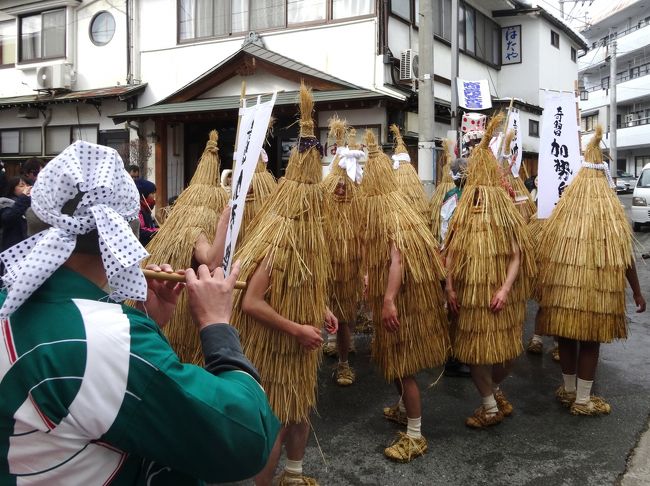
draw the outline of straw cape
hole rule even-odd
[[[577,340],[606,342],[627,337],[625,306],[626,269],[633,263],[631,231],[623,208],[608,182],[599,145],[602,135],[602,129],[599,125],[585,152],[585,163],[563,194],[544,226],[540,244],[540,324],[544,333]]]
[[[429,221],[429,212],[428,201],[421,181],[413,165],[411,164],[407,149],[397,125],[394,124],[390,126],[390,130],[393,134],[395,143],[393,158],[393,166],[396,170],[396,173],[399,189],[405,196],[408,202],[425,221]]]
[[[372,355],[387,381],[412,375],[423,369],[437,366],[445,362],[450,348],[448,324],[440,282],[444,279],[444,272],[437,249],[437,245],[426,223],[407,202],[404,195],[399,191],[396,177],[389,158],[379,150],[373,132],[366,131],[366,143],[368,150],[368,158],[361,187],[365,208],[366,231],[364,244],[365,258],[368,274],[368,300],[374,319],[375,335],[372,345]],[[401,253],[402,273],[401,286],[395,302],[400,326],[397,332],[388,332],[381,321],[383,301],[389,275],[391,244]]]
[[[537,208],[531,194],[526,187],[520,175],[514,176],[512,172],[512,166],[514,162],[514,153],[513,156],[504,155],[502,162],[509,186],[513,189],[514,195],[515,205],[527,224],[531,218],[536,212]],[[503,154],[511,154],[511,143],[514,136],[514,131],[510,130],[506,135],[504,146]]]
[[[314,136],[314,126],[311,115],[313,108],[312,92],[303,85],[300,91],[300,108],[301,114],[299,147],[292,148],[285,178],[268,200],[265,208],[235,258],[241,260],[242,268],[240,278],[248,282],[260,264],[270,276],[270,285],[265,299],[273,309],[285,318],[302,325],[322,328],[326,307],[331,267],[323,224],[323,187],[321,183],[321,155],[318,142]],[[305,422],[316,402],[317,370],[321,355],[319,351],[308,352],[292,336],[262,325],[241,311],[243,292],[236,292],[233,312],[233,325],[240,331],[244,352],[259,371],[272,408],[282,423]]]
[[[245,243],[248,234],[251,228],[255,217],[260,211],[269,197],[277,188],[277,183],[274,176],[267,169],[267,163],[260,154],[256,168],[252,178],[251,185],[247,194],[244,209],[243,218],[238,237],[239,246]]]
[[[228,201],[228,196],[225,190],[219,186],[219,161],[217,141],[218,137],[217,131],[212,130],[194,175],[189,185],[179,196],[164,223],[147,247],[150,256],[143,262],[143,267],[149,263],[168,263],[175,269],[189,268],[192,264],[194,244],[202,233],[211,240],[215,234],[217,222],[222,211]],[[190,315],[186,294],[183,290],[169,324],[164,329],[165,334],[181,361],[197,364],[201,364],[203,360],[198,333]]]
[[[475,365],[500,363],[516,357],[522,350],[522,334],[526,301],[530,294],[530,276],[534,274],[535,266],[533,251],[527,227],[501,183],[498,164],[488,145],[494,131],[503,119],[503,115],[496,115],[491,121],[481,142],[471,153],[468,165],[468,173],[464,190],[451,222],[445,245],[445,253],[448,258],[448,272],[452,279],[460,307],[454,339],[454,353],[461,362]],[[490,310],[491,299],[506,279],[507,269],[513,250],[513,243],[519,247],[521,254],[521,263],[518,276],[510,292],[505,307],[497,314]]]
[[[349,177],[345,169],[338,164],[341,157],[337,151],[331,170],[323,182],[325,197],[325,225],[332,265],[333,278],[330,302],[330,309],[341,322],[354,323],[356,318],[357,305],[361,297],[362,284],[361,265],[361,210],[359,189],[356,182]],[[346,123],[338,118],[332,118],[329,125],[331,135],[336,141],[338,147],[345,147]]]
[[[452,158],[449,152],[449,143],[446,139],[443,143],[443,151],[439,162],[442,166],[442,179],[435,189],[429,204],[429,210],[432,233],[436,241],[440,241],[441,214],[441,210],[446,194],[455,187],[451,174],[451,166]]]

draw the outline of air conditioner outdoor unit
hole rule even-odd
[[[409,81],[417,79],[418,75],[419,59],[418,55],[411,48],[401,52],[399,70],[399,79],[402,81]]]
[[[38,89],[70,89],[72,86],[72,66],[69,64],[56,64],[52,65],[39,67],[36,72],[36,83]]]

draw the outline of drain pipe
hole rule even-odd
[[[45,147],[46,140],[45,131],[46,133],[46,128],[49,124],[51,120],[52,115],[52,111],[50,108],[46,108],[40,112],[43,115],[44,119],[41,126],[41,157],[44,157],[46,154],[46,145]]]

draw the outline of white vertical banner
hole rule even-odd
[[[503,138],[503,134],[499,132],[496,137],[492,138],[489,144],[489,148],[490,148],[494,156],[500,164],[501,162],[499,158],[499,152],[502,148],[501,146]]]
[[[512,109],[508,118],[508,125],[506,129],[507,134],[510,130],[514,131],[514,136],[510,146],[511,150],[509,156],[509,162],[512,163],[512,173],[514,177],[519,177],[519,173],[522,161],[522,132],[520,126],[520,114],[518,109]]]
[[[578,142],[578,132],[575,93],[557,93],[547,92],[545,101],[540,138],[539,160],[538,167],[538,218],[544,219],[549,217],[563,192],[580,169],[580,152]]]
[[[243,217],[245,201],[266,135],[270,119],[276,98],[276,92],[268,102],[261,103],[258,97],[258,104],[240,109],[241,120],[239,125],[238,138],[235,156],[235,166],[232,181],[232,194],[230,203],[231,213],[226,235],[223,266],[225,274],[229,274]]]
[[[458,102],[459,106],[466,109],[475,110],[479,110],[488,109],[492,107],[488,80],[470,81],[457,78]]]

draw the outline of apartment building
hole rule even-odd
[[[580,101],[583,147],[589,141],[597,124],[602,125],[606,133],[604,144],[609,147],[610,114],[610,74],[611,42],[615,39],[617,44],[616,59],[617,68],[616,79],[617,170],[638,176],[643,166],[650,163],[650,76],[650,14],[644,1],[618,2],[617,7],[605,13],[599,18],[595,19],[590,27],[581,33],[588,39],[589,49],[579,61],[579,71],[581,90]]]

